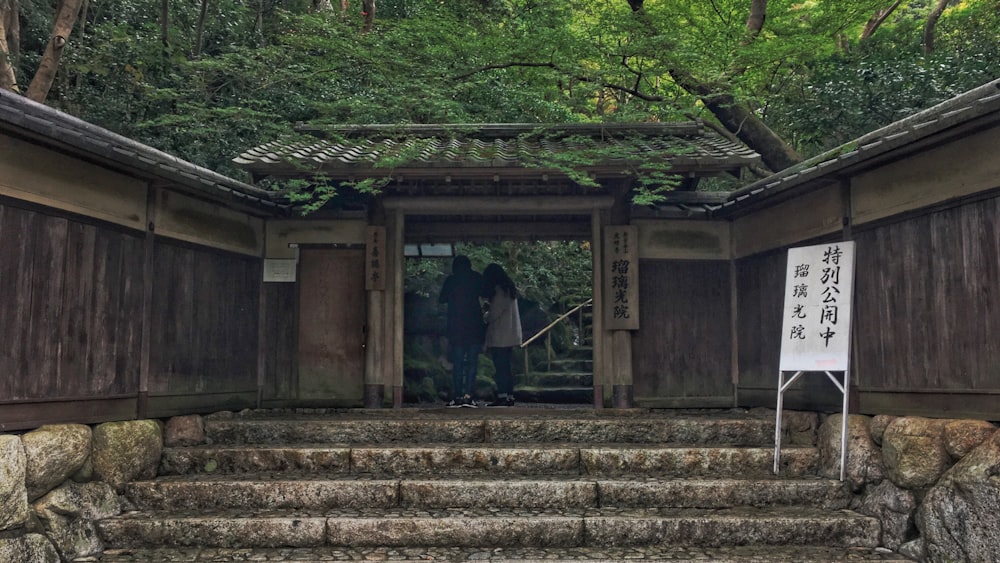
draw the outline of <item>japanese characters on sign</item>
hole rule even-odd
[[[368,226],[366,233],[365,262],[365,288],[369,291],[384,291],[386,286],[385,273],[386,260],[385,251],[385,242],[386,232],[385,227],[377,226]]]
[[[854,242],[847,241],[813,246],[789,249],[784,300],[780,370],[785,371],[847,371],[849,363],[851,309],[853,288]]]
[[[638,229],[633,226],[610,226],[604,230],[604,256],[603,267],[604,289],[603,296],[605,325],[608,330],[637,330],[639,325],[638,282],[638,262],[637,257]]]

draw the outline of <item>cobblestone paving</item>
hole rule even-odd
[[[637,561],[647,562],[750,563],[820,563],[878,561],[913,561],[900,555],[879,549],[857,549],[761,547],[703,548],[678,547],[603,549],[585,548],[556,549],[518,548],[496,549],[458,548],[380,548],[358,549],[326,547],[322,548],[239,549],[197,548],[109,550],[101,557],[75,560],[105,563],[245,562],[400,561],[505,561],[522,563],[533,561],[551,563],[555,562],[586,561],[590,563]]]

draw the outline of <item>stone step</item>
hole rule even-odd
[[[576,369],[571,370],[567,369],[563,370],[543,371],[537,369],[520,379],[522,383],[515,388],[520,389],[535,387],[543,388],[550,387],[556,388],[565,387],[587,388],[591,393],[593,385],[593,376],[592,371]]]
[[[250,510],[297,509],[311,511],[341,508],[396,508],[400,507],[453,508],[485,506],[554,509],[613,507],[725,508],[744,506],[756,507],[801,505],[831,509],[846,509],[852,496],[840,481],[820,479],[655,479],[522,478],[450,480],[440,479],[291,478],[269,475],[168,477],[126,485],[125,495],[137,509],[175,511],[241,508]]]
[[[330,475],[388,476],[401,475],[479,475],[502,476],[518,475],[659,476],[766,477],[773,472],[773,448],[639,445],[604,445],[582,446],[545,444],[541,445],[421,445],[413,446],[388,444],[379,446],[341,445],[264,446],[260,445],[165,448],[161,457],[160,475],[257,473],[276,471],[289,471]],[[782,447],[781,476],[788,477],[815,475],[818,465],[818,449],[809,447]]]
[[[686,416],[657,415],[638,409],[606,414],[597,409],[568,411],[521,408],[490,409],[400,409],[411,416],[404,417],[389,410],[377,410],[373,415],[360,410],[326,414],[273,417],[259,416],[205,417],[205,434],[212,444],[332,444],[439,443],[523,443],[527,442],[594,443],[668,443],[740,446],[774,446],[774,418],[765,416],[690,415]]]
[[[667,545],[718,547],[729,545],[818,545],[832,547],[877,547],[881,531],[878,520],[845,510],[829,511],[803,508],[675,509],[597,509],[556,511],[552,510],[465,509],[398,509],[334,510],[323,512],[295,511],[224,511],[208,514],[186,514],[173,512],[133,512],[98,522],[99,533],[108,548],[167,546],[209,546],[233,548],[336,546],[361,547],[566,547],[599,546],[606,548]]]
[[[912,560],[886,550],[860,547],[839,548],[793,545],[789,546],[739,546],[716,548],[681,546],[650,546],[615,548],[584,547],[572,548],[475,548],[441,547],[399,548],[393,547],[359,548],[332,547],[239,549],[190,547],[186,548],[137,548],[107,550],[99,559],[100,563],[203,562],[226,563],[252,561],[283,562],[356,561],[483,561],[564,563],[585,561],[589,563],[619,563],[623,561],[634,561],[646,563],[834,563],[847,562],[859,563]]]

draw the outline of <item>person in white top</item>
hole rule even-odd
[[[498,389],[498,401],[495,406],[512,406],[514,402],[514,383],[511,367],[511,355],[513,346],[520,346],[522,339],[522,330],[517,300],[518,294],[515,284],[499,264],[492,263],[483,270],[483,296],[489,300],[489,307],[485,317],[487,324],[485,346],[490,352],[496,370],[495,379]]]

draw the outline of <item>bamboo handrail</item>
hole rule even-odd
[[[522,343],[519,347],[524,348],[550,330],[560,322],[569,316],[592,303],[593,298],[591,298],[577,306],[571,310],[565,313],[553,321],[548,325],[530,338]]]

